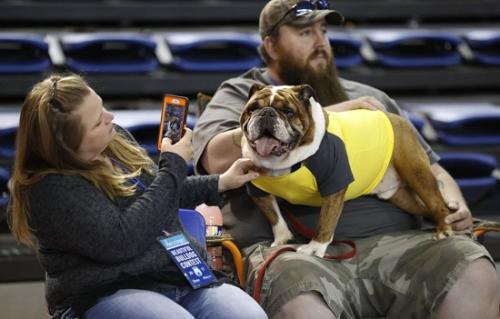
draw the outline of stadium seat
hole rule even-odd
[[[0,158],[14,159],[15,155],[15,138],[17,130],[17,127],[7,127],[5,128],[0,128]]]
[[[48,70],[51,66],[50,58],[48,53],[49,47],[42,36],[36,34],[26,33],[0,33],[0,73],[39,73]]]
[[[173,57],[171,66],[175,69],[188,72],[204,72],[245,71],[250,68],[258,66],[262,64],[257,48],[260,42],[257,36],[248,33],[230,32],[203,32],[193,33],[184,32],[180,33],[168,33],[163,36]]]
[[[465,33],[464,36],[466,42],[470,48],[473,54],[473,61],[479,64],[487,65],[500,66],[500,30],[472,30]]]
[[[359,65],[363,63],[363,58],[360,51],[362,45],[362,41],[356,37],[343,32],[329,32],[328,37],[333,51],[335,56],[335,60],[337,67],[342,68],[354,67]]]
[[[441,158],[439,162],[442,167],[446,169],[455,180],[459,186],[465,199],[469,204],[473,204],[484,198],[487,195],[492,193],[495,189],[497,184],[497,180],[495,172],[498,170],[498,162],[494,156],[485,154],[468,152],[458,152],[454,153],[444,153],[440,154]]]
[[[456,146],[476,146],[483,145],[496,146],[500,145],[500,107],[489,103],[460,103],[456,102],[452,103],[446,103],[427,103],[415,106],[414,111],[423,113],[431,124],[438,136],[439,142],[445,145]]]
[[[8,188],[8,184],[10,177],[10,173],[8,169],[3,167],[0,167],[0,220],[2,220],[2,218],[9,201]]]
[[[376,55],[376,61],[381,65],[386,67],[403,68],[441,67],[457,65],[461,63],[461,56],[457,48],[463,41],[459,36],[453,33],[447,32],[427,30],[375,30],[364,32],[366,38]]]
[[[149,72],[154,70],[158,67],[159,63],[155,55],[156,43],[149,35],[137,33],[120,33],[78,33],[64,34],[60,36],[60,41],[66,60],[67,67],[76,72],[95,73],[134,73]]]
[[[206,242],[205,235],[206,234],[205,229],[205,220],[203,216],[195,210],[187,209],[180,208],[179,211],[179,218],[186,232],[194,238],[199,242],[203,244],[207,243]]]

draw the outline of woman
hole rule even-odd
[[[16,142],[17,152],[12,182],[12,197],[10,223],[13,234],[20,242],[37,247],[41,264],[46,272],[46,296],[50,312],[54,318],[198,318],[266,318],[265,313],[250,297],[237,287],[217,282],[207,287],[193,290],[157,240],[164,232],[172,233],[182,230],[177,214],[179,207],[192,207],[203,202],[218,205],[221,201],[220,192],[237,187],[256,177],[249,161],[241,160],[220,176],[186,177],[187,167],[186,163],[191,157],[191,131],[187,130],[183,138],[173,146],[168,138],[163,140],[158,168],[135,142],[128,132],[112,123],[113,115],[104,108],[101,98],[77,75],[52,76],[35,85],[28,95],[22,108]],[[197,242],[191,241],[203,257],[207,253]]]

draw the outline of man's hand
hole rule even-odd
[[[472,215],[469,209],[466,205],[462,204],[458,201],[449,201],[448,206],[452,212],[452,213],[445,218],[445,222],[452,225],[453,230],[458,232],[469,233],[472,231],[473,222]]]
[[[385,107],[380,101],[375,98],[371,96],[363,96],[358,98],[340,103],[328,106],[325,109],[329,111],[333,111],[338,112],[360,109],[377,110],[386,111]]]
[[[451,212],[445,219],[445,222],[452,225],[453,230],[459,233],[471,233],[473,224],[472,219],[472,214],[465,201],[458,186],[451,175],[437,163],[431,165],[431,169],[438,183],[441,194]]]

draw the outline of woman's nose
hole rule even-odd
[[[107,115],[107,121],[110,122],[114,119],[114,114],[110,112],[106,111]]]

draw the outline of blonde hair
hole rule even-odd
[[[11,182],[11,196],[9,220],[9,225],[13,234],[18,241],[31,246],[35,244],[28,222],[30,210],[29,203],[29,192],[31,187],[45,176],[54,173],[70,175],[79,175],[90,181],[111,199],[120,196],[130,196],[134,194],[136,186],[127,184],[127,179],[141,174],[143,170],[152,174],[153,163],[144,150],[119,134],[114,136],[104,153],[116,159],[126,167],[129,173],[125,173],[101,160],[96,160],[89,162],[81,160],[77,155],[77,151],[81,143],[84,131],[80,117],[75,112],[83,102],[84,98],[90,94],[90,88],[83,78],[75,74],[70,74],[65,76],[53,75],[35,85],[28,94],[22,106],[16,140],[16,155],[13,174]]]

